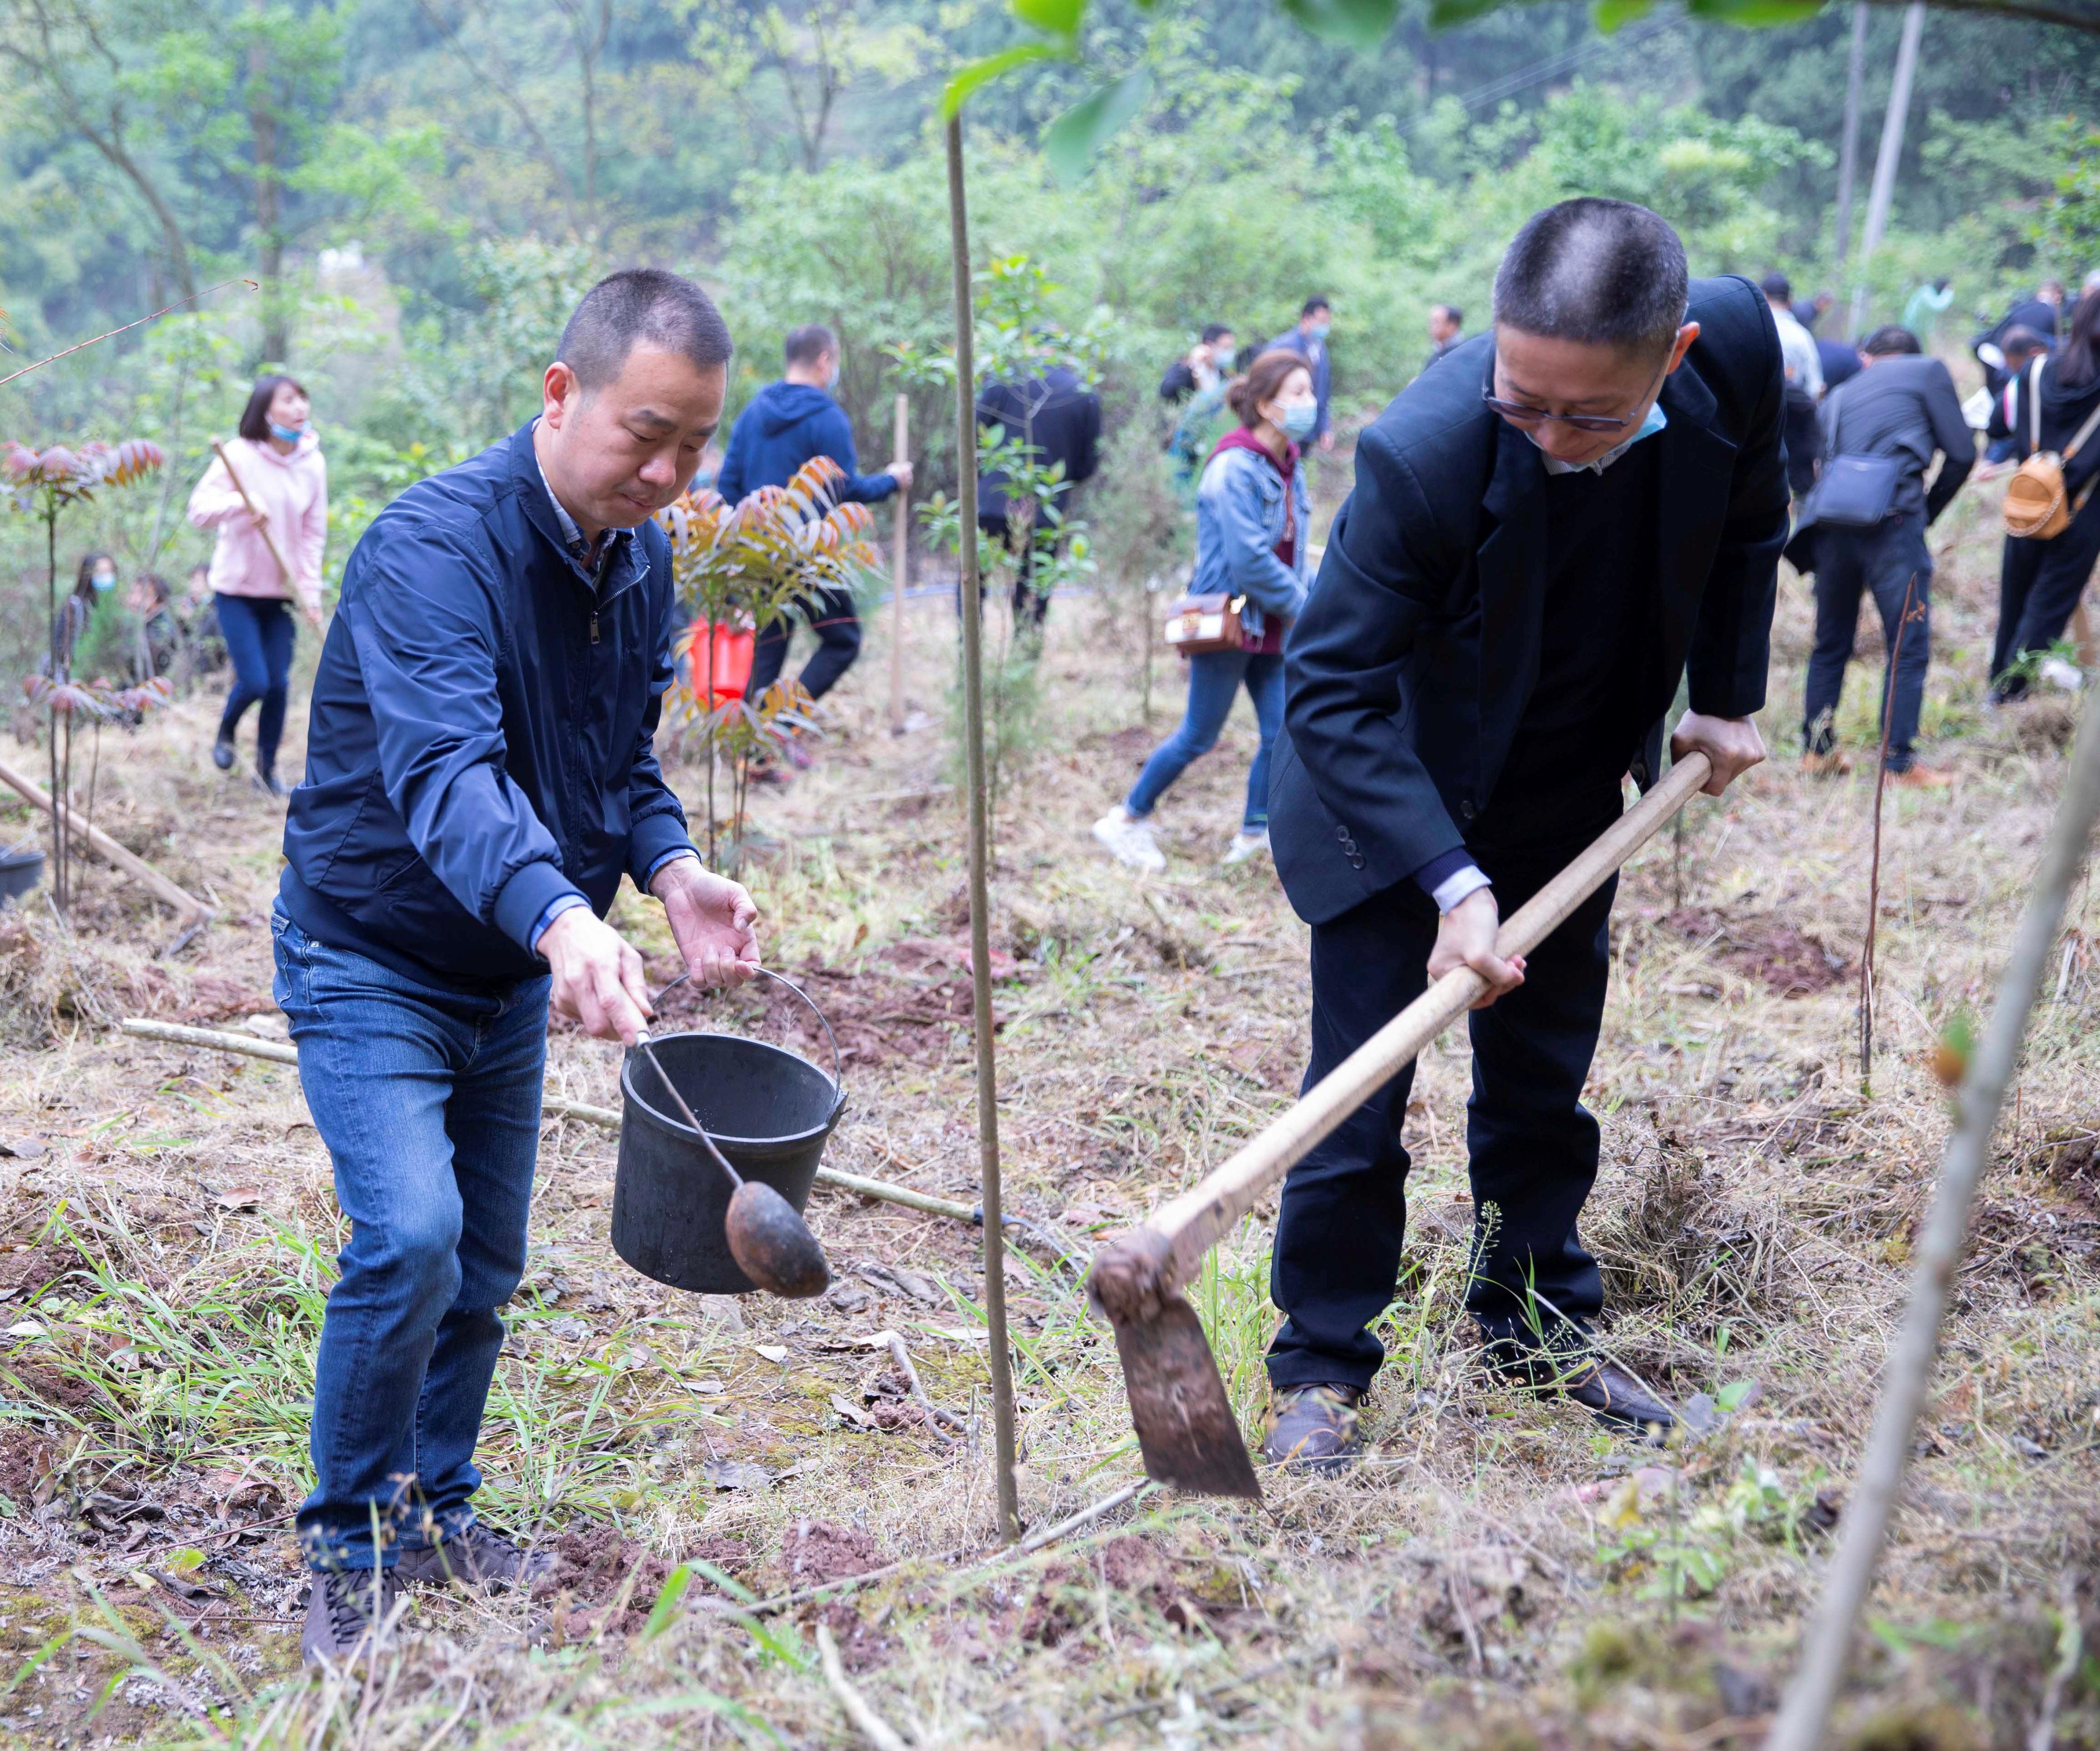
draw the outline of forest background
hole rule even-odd
[[[679,267],[717,291],[739,344],[730,412],[774,375],[787,329],[823,320],[844,337],[840,386],[867,466],[889,455],[894,344],[938,343],[949,320],[944,190],[934,113],[946,73],[1021,34],[990,0],[757,5],[745,0],[0,0],[0,341],[17,364],[232,277],[184,311],[15,383],[0,434],[35,444],[147,436],[170,452],[159,480],[68,514],[60,576],[95,547],[176,580],[208,549],[181,518],[183,497],[263,364],[286,366],[308,385],[331,472],[330,589],[362,527],[395,492],[510,431],[537,408],[536,378],[574,298],[602,271],[643,260]],[[982,257],[1026,254],[1052,279],[1052,314],[1103,338],[1110,428],[1149,408],[1158,374],[1206,320],[1230,321],[1243,342],[1281,332],[1312,291],[1333,298],[1336,408],[1345,425],[1372,414],[1420,368],[1427,304],[1454,302],[1479,325],[1500,248],[1525,213],[1577,191],[1643,201],[1683,228],[1697,272],[1790,271],[1802,292],[1830,284],[1850,8],[1784,29],[1741,30],[1661,11],[1607,36],[1581,4],[1525,3],[1434,33],[1418,2],[1374,53],[1324,46],[1260,0],[1147,14],[1114,0],[1091,9],[1089,62],[1154,67],[1153,99],[1075,183],[1061,183],[1037,148],[1041,126],[1087,88],[1088,72],[1055,67],[986,89],[971,106],[974,231]],[[1936,10],[1929,13],[1888,239],[1867,268],[1870,321],[1890,318],[1922,280],[1953,279],[1943,342],[2047,271],[2076,279],[2100,259],[2100,61],[2089,33]],[[33,518],[0,518],[0,676],[25,673],[44,639],[44,548]],[[1886,104],[1900,12],[1870,8],[1857,214]],[[914,393],[922,489],[952,484],[952,431],[938,390]]]

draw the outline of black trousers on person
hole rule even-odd
[[[1046,618],[1050,595],[1035,588],[1035,570],[1039,552],[1032,527],[1026,534],[1018,527],[1010,524],[1004,513],[980,515],[979,527],[984,534],[1000,542],[1017,558],[1018,568],[1012,591],[1012,604],[1017,624],[1027,620],[1039,629]],[[1060,550],[1063,538],[1061,531],[1052,551]]]
[[[797,679],[813,699],[823,698],[855,662],[863,638],[854,593],[845,589],[826,589],[810,598],[810,627],[820,642]],[[786,658],[792,629],[785,619],[774,620],[759,631],[754,646],[752,674],[745,697],[755,703],[778,681]]]
[[[2067,528],[2049,540],[2006,537],[2002,554],[1999,616],[1991,665],[1994,693],[2000,698],[2017,697],[2025,690],[2025,680],[2006,677],[2005,672],[2027,651],[2045,651],[2061,638],[2100,555],[2100,490],[2096,490]]]
[[[1489,1339],[1524,1350],[1556,1340],[1555,1321],[1532,1290],[1578,1325],[1595,1316],[1603,1304],[1599,1269],[1580,1242],[1575,1226],[1598,1171],[1599,1127],[1579,1100],[1599,1036],[1608,978],[1608,925],[1614,877],[1528,958],[1526,983],[1470,1019],[1474,1070],[1467,1130],[1475,1221],[1474,1259],[1467,1303]],[[1268,1352],[1268,1374],[1277,1387],[1330,1382],[1368,1387],[1383,1356],[1369,1327],[1394,1299],[1404,1237],[1409,1154],[1400,1140],[1414,1072],[1410,1064],[1291,1171],[1284,1186],[1273,1262],[1271,1298],[1288,1316]],[[1409,881],[1313,929],[1312,1055],[1304,1087],[1308,1090],[1423,990],[1439,920],[1433,903]],[[1511,851],[1473,848],[1506,918],[1610,823],[1607,814],[1578,835]]]

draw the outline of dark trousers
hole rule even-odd
[[[1885,647],[1900,661],[1892,675],[1885,668],[1881,712],[1889,744],[1886,765],[1895,773],[1911,767],[1930,656],[1930,587],[1933,570],[1921,512],[1889,518],[1873,530],[1856,530],[1819,525],[1815,531],[1816,631],[1807,677],[1804,718],[1804,743],[1812,752],[1829,752],[1833,743],[1833,723],[1839,702],[1846,666],[1853,655],[1861,593],[1870,592],[1882,622]],[[1903,627],[1900,653],[1896,651],[1899,625]]]
[[[2001,699],[2017,697],[2025,690],[2026,679],[2005,674],[2024,653],[2045,652],[2062,637],[2100,554],[2100,490],[2097,490],[2068,527],[2051,540],[2007,537],[2002,554],[1999,616],[1992,660],[1994,695]]]
[[[978,524],[982,533],[999,541],[1017,559],[1018,568],[1012,591],[1012,604],[1017,622],[1025,620],[1039,628],[1043,623],[1049,604],[1048,592],[1038,592],[1035,584],[1035,569],[1039,551],[1033,525],[1025,533],[1003,514],[981,515]],[[1051,551],[1061,549],[1063,538],[1060,532]]]
[[[259,700],[257,763],[259,772],[272,774],[285,714],[295,626],[289,604],[283,600],[214,594],[218,629],[235,672],[218,730],[218,739],[231,742],[248,707]]]
[[[1797,499],[1805,497],[1815,483],[1817,463],[1823,452],[1815,403],[1804,394],[1798,400],[1789,390],[1782,425],[1789,489]]]
[[[1475,1220],[1473,1266],[1467,1304],[1490,1339],[1530,1349],[1562,1330],[1533,1290],[1577,1323],[1593,1318],[1603,1303],[1599,1270],[1576,1235],[1576,1222],[1597,1173],[1599,1128],[1579,1101],[1599,1034],[1608,977],[1608,924],[1616,878],[1589,899],[1529,958],[1525,984],[1469,1019],[1475,1061],[1467,1130]],[[1273,1263],[1272,1299],[1289,1316],[1269,1349],[1268,1373],[1277,1387],[1329,1382],[1367,1387],[1383,1357],[1368,1327],[1394,1299],[1404,1237],[1409,1154],[1400,1140],[1414,1072],[1410,1064],[1290,1171],[1283,1190]],[[1303,1086],[1309,1089],[1423,990],[1439,920],[1432,902],[1404,882],[1312,931],[1312,1058]],[[1507,918],[1610,821],[1565,842],[1500,853],[1475,848]]]
[[[862,634],[854,598],[849,589],[820,590],[810,600],[810,627],[819,643],[797,679],[812,699],[823,698],[854,663],[861,648]],[[792,629],[788,620],[776,619],[759,631],[755,644],[752,673],[745,697],[755,703],[777,681],[783,666]]]

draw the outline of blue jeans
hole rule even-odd
[[[1811,752],[1828,753],[1835,742],[1832,726],[1840,699],[1845,668],[1853,653],[1861,593],[1871,592],[1883,624],[1885,647],[1895,653],[1908,591],[1910,616],[1903,630],[1899,668],[1885,675],[1882,708],[1887,735],[1886,766],[1892,772],[1905,772],[1912,765],[1930,653],[1930,587],[1934,570],[1921,513],[1912,513],[1864,530],[1819,527],[1815,532],[1816,631],[1806,682],[1804,739]]]
[[[1268,815],[1268,766],[1272,747],[1282,721],[1284,705],[1283,659],[1281,654],[1253,655],[1230,651],[1194,655],[1189,658],[1189,692],[1184,721],[1171,737],[1151,755],[1124,805],[1133,816],[1145,817],[1192,761],[1214,746],[1242,681],[1254,707],[1260,730],[1260,747],[1250,767],[1243,826],[1250,832],[1266,828]]]
[[[352,1228],[328,1303],[317,1361],[311,1453],[318,1482],[296,1517],[302,1550],[314,1568],[392,1567],[400,1551],[454,1537],[473,1520],[470,1499],[482,1481],[473,1454],[505,1327],[496,1310],[514,1292],[523,1272],[540,1111],[549,979],[537,976],[492,994],[468,995],[415,981],[364,956],[311,939],[278,907],[273,913],[276,997],[300,1049],[300,1078],[317,1131],[332,1155],[338,1201]]]
[[[235,673],[218,729],[218,739],[231,742],[249,705],[261,701],[258,726],[258,769],[265,774],[272,774],[286,710],[289,669],[296,629],[289,603],[280,599],[257,598],[214,593],[218,627]]]

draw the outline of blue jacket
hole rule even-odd
[[[1203,470],[1198,488],[1196,555],[1190,593],[1228,593],[1248,598],[1242,621],[1251,638],[1262,637],[1268,615],[1294,621],[1303,608],[1308,590],[1310,505],[1302,466],[1293,470],[1290,488],[1296,534],[1295,567],[1286,567],[1274,553],[1285,527],[1286,487],[1279,470],[1252,451],[1236,446],[1215,452]]]
[[[289,801],[280,902],[306,933],[429,982],[492,989],[545,971],[528,945],[533,927],[550,902],[573,893],[603,915],[626,872],[640,885],[670,853],[691,849],[683,814],[652,748],[677,620],[667,538],[653,523],[609,538],[594,578],[571,558],[536,459],[530,424],[474,459],[409,487],[375,518],[351,555],[313,687],[306,776]]]
[[[761,486],[783,486],[813,456],[827,455],[843,466],[849,478],[840,496],[844,502],[876,503],[894,494],[898,483],[889,473],[860,475],[850,424],[843,409],[829,394],[814,386],[781,380],[765,386],[736,417],[715,487],[732,505]]]

